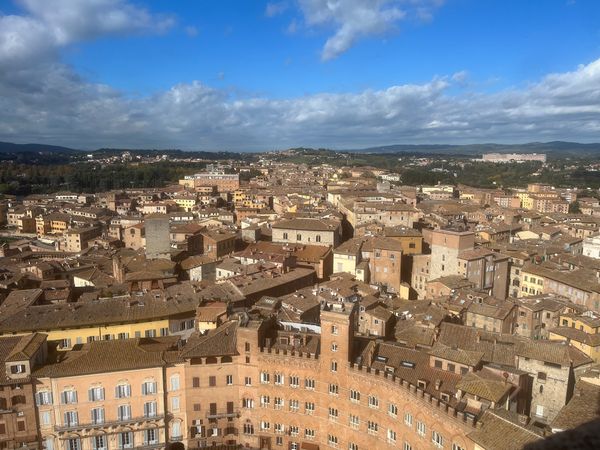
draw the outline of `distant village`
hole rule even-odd
[[[0,355],[6,365],[0,380],[0,447],[57,450],[159,449],[334,449],[365,450],[390,448],[468,450],[542,449],[600,417],[600,201],[595,191],[533,183],[524,188],[482,189],[461,185],[403,185],[401,174],[370,167],[295,164],[278,161],[268,152],[256,162],[218,161],[163,188],[133,188],[90,194],[69,191],[20,198],[4,194],[0,202]],[[546,154],[488,154],[482,162],[546,161]],[[131,161],[134,156],[125,152],[115,160]]]

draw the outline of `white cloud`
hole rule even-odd
[[[288,7],[288,3],[285,1],[281,1],[277,2],[271,2],[267,3],[267,5],[265,9],[265,15],[268,17],[273,17],[282,14]]]
[[[28,16],[0,16],[0,140],[20,142],[42,142],[83,148],[118,147],[261,150],[301,145],[349,148],[396,143],[448,143],[492,141],[503,142],[563,139],[596,141],[600,132],[600,59],[569,72],[551,74],[529,85],[505,90],[492,94],[451,88],[468,81],[466,72],[460,72],[419,84],[394,85],[385,89],[331,94],[323,93],[285,99],[274,99],[263,96],[232,95],[228,90],[214,88],[198,81],[175,85],[169,90],[145,97],[133,97],[102,84],[90,83],[58,61],[56,52],[65,45],[107,34],[163,31],[171,22],[121,0],[98,0],[83,2],[60,0],[51,3],[58,9],[72,7],[85,17],[79,22],[71,14],[57,15],[43,0],[22,0]],[[337,23],[340,27],[326,47],[329,56],[337,54],[361,36],[378,32],[377,27],[389,27],[393,17],[401,17],[392,2],[366,0],[361,4],[375,6],[367,25],[358,24],[358,18],[337,9],[349,2],[330,0],[330,7],[311,9],[307,19],[311,25]],[[418,0],[404,0],[402,4],[414,6]]]
[[[303,16],[306,27],[330,27],[334,29],[334,34],[327,39],[321,53],[321,58],[326,61],[336,58],[349,49],[359,40],[369,36],[382,35],[394,30],[398,22],[403,19],[411,18],[428,21],[432,19],[434,10],[443,4],[443,0],[297,0],[299,8]]]
[[[185,33],[190,37],[196,37],[199,33],[197,27],[193,26],[189,26],[185,27]]]
[[[84,148],[94,148],[106,146],[167,148],[258,150],[304,145],[349,148],[395,143],[461,143],[491,141],[504,142],[567,139],[586,141],[596,140],[600,129],[600,59],[570,72],[549,75],[531,85],[490,94],[480,93],[452,93],[451,87],[457,83],[452,76],[437,78],[422,84],[399,85],[380,90],[367,90],[355,93],[325,93],[286,99],[271,99],[264,97],[237,97],[199,82],[179,84],[162,93],[144,98],[131,98],[103,85],[87,83],[61,64],[46,64],[43,75],[37,70],[21,70],[0,78],[0,140],[54,143]]]
[[[0,15],[0,65],[7,64],[23,66],[40,59],[52,59],[58,49],[78,41],[93,39],[102,35],[117,34],[128,34],[142,32],[163,32],[174,24],[174,19],[170,16],[151,15],[147,10],[121,0],[95,0],[91,1],[71,0],[20,0],[19,3],[28,15]]]

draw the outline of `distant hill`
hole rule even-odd
[[[80,150],[59,146],[32,143],[28,144],[18,144],[7,142],[0,142],[0,153],[14,153],[33,152],[37,153],[41,152],[46,153],[80,153]]]
[[[454,154],[479,155],[492,152],[507,153],[546,153],[555,156],[566,156],[570,155],[577,156],[592,156],[600,154],[600,143],[595,143],[585,144],[572,142],[556,141],[550,142],[535,142],[523,144],[496,144],[492,143],[461,145],[403,145],[403,144],[372,147],[361,149],[351,150],[364,153],[401,153]]]

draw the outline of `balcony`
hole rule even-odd
[[[152,422],[163,420],[166,416],[162,415],[156,415],[152,417],[138,417],[134,418],[110,421],[106,421],[101,423],[92,423],[72,425],[56,425],[54,428],[55,432],[69,432],[87,430],[93,430],[102,429],[124,425],[129,425],[138,424],[151,421]],[[151,449],[155,447],[147,447]]]
[[[214,412],[208,412],[205,416],[209,419],[234,418],[236,418],[240,416],[240,412],[239,408],[229,412],[220,412],[222,413]]]
[[[139,446],[134,447],[138,450],[151,450],[162,449],[166,448],[167,443],[158,443],[154,444],[144,444],[140,446]]]

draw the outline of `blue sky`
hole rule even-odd
[[[596,141],[600,127],[600,2],[593,0],[444,0],[288,0],[268,2],[249,0],[157,1],[97,0],[93,6],[77,0],[0,0],[0,107],[0,139],[23,142],[31,140],[90,148],[97,146],[171,146],[210,149],[268,149],[299,145],[328,146],[338,148],[397,143],[521,142],[558,139]]]

